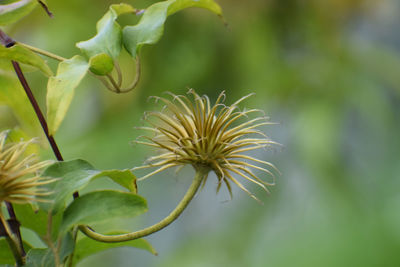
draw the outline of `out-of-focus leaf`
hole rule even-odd
[[[34,210],[34,208],[29,204],[15,204],[14,207],[16,215],[22,226],[26,228],[30,229],[37,233],[38,236],[43,239],[47,232],[47,227],[48,217],[47,213],[41,209]],[[60,223],[62,218],[61,213],[53,215],[52,222],[52,231],[53,237],[57,234]]]
[[[69,229],[74,225],[83,224],[103,223],[118,218],[129,218],[137,216],[147,211],[147,207],[146,200],[140,196],[129,192],[125,192],[108,190],[97,191],[86,194],[76,199],[68,206],[64,212],[63,219],[60,227],[60,231],[65,231]]]
[[[3,58],[0,58],[0,71],[3,72],[9,72],[13,71],[13,67],[11,61],[7,59]]]
[[[132,247],[142,249],[148,251],[154,255],[158,255],[156,251],[148,241],[144,239],[138,239],[125,242],[117,243],[108,243],[98,242],[89,238],[85,236],[77,241],[74,254],[74,262],[75,264],[87,257],[91,255],[108,249],[122,247]],[[108,235],[117,235],[127,233],[120,231],[118,232],[112,232],[106,234]]]
[[[191,7],[198,7],[207,9],[221,17],[222,13],[220,6],[212,0],[169,0],[162,2],[156,3],[147,8],[138,24],[131,26],[126,26],[123,30],[123,43],[128,52],[134,57],[139,52],[141,47],[146,44],[154,44],[159,41],[163,34],[164,28],[164,24],[168,16],[173,14],[183,9]]]
[[[47,87],[47,120],[50,134],[52,135],[56,132],[64,118],[71,102],[73,98],[75,89],[86,74],[88,69],[88,62],[79,56],[75,56],[70,59],[64,61],[59,64],[56,76],[50,77]]]
[[[90,58],[89,63],[90,68],[89,66],[90,71],[97,75],[105,75],[109,73],[113,70],[114,66],[114,64],[113,60],[109,55],[105,53],[101,53],[94,56]]]
[[[0,238],[0,264],[9,264],[13,265],[15,261],[13,255],[5,238]],[[24,242],[24,246],[25,250],[27,250],[31,249],[31,247],[28,243]],[[4,266],[5,265],[0,265],[0,266]]]
[[[115,21],[118,17],[120,15],[127,13],[133,13],[137,10],[131,6],[127,4],[122,3],[120,4],[114,4],[110,6],[109,10],[98,22],[96,27],[97,29],[97,34],[92,38],[86,41],[80,42],[75,45],[89,58],[102,53],[106,53],[107,54],[114,59],[118,57],[120,53],[122,45],[122,34],[120,25]]]
[[[173,3],[171,3],[168,9],[168,16],[186,8],[194,7],[203,8],[208,10],[218,15],[218,16],[222,16],[222,11],[220,6],[213,0],[175,0],[173,1],[169,1]]]
[[[27,254],[26,265],[23,266],[32,267],[55,267],[55,260],[53,252],[50,248],[42,248],[38,249],[37,248],[33,249],[30,249]],[[67,232],[61,240],[60,248],[58,254],[60,263],[64,262],[66,258],[73,252],[74,248],[74,241],[70,232]]]
[[[10,60],[5,58],[0,58],[0,72],[7,73],[11,73],[14,75],[15,75],[15,71],[12,64]],[[37,68],[33,66],[21,63],[20,66],[23,72],[24,73],[28,73],[32,72],[37,71]]]
[[[23,47],[17,44],[9,48],[0,45],[0,58],[5,59],[12,60],[29,65],[30,65],[42,71],[45,75],[49,76],[53,75],[52,71],[43,59],[43,58],[28,49]]]
[[[14,73],[4,73],[0,72],[0,105],[5,105],[10,107],[21,126],[25,131],[29,132],[30,135],[35,135],[40,131],[36,116],[32,107],[29,102],[24,91]]]
[[[5,238],[0,238],[0,264],[13,264],[14,262],[14,260],[13,255],[7,242]]]
[[[55,267],[54,256],[51,250],[52,249],[31,249],[27,254],[26,264],[23,266],[28,267]]]
[[[0,5],[0,25],[5,25],[13,23],[17,21],[27,15],[35,8],[39,1],[35,0],[21,0],[16,2],[4,5]]]
[[[73,237],[71,232],[67,232],[61,241],[61,245],[59,254],[60,262],[64,262],[69,255],[74,251],[75,245],[75,241]]]
[[[71,198],[73,193],[82,189],[92,180],[100,177],[107,176],[117,183],[136,194],[135,177],[130,170],[109,170],[101,171],[97,170],[87,162],[83,160],[73,160],[71,161],[57,162],[50,166],[44,171],[43,175],[49,177],[59,178],[58,180],[49,184],[43,186],[49,191],[54,193],[46,197],[44,197],[53,202],[49,203],[39,203],[40,207],[47,211],[57,212],[60,208],[64,207],[66,199]]]

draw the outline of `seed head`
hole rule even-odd
[[[230,106],[223,105],[225,95],[223,91],[213,106],[207,96],[200,96],[193,90],[189,90],[190,97],[170,93],[172,100],[160,97],[155,98],[165,104],[161,112],[147,112],[144,119],[152,127],[138,127],[155,133],[153,137],[143,136],[148,141],[134,141],[138,143],[161,149],[162,154],[148,158],[148,163],[133,170],[154,167],[158,167],[156,170],[138,179],[143,180],[168,168],[190,164],[196,169],[200,167],[214,171],[218,179],[217,193],[223,182],[231,195],[231,181],[252,197],[257,200],[232,174],[235,174],[258,185],[268,192],[266,186],[274,184],[263,181],[254,173],[253,169],[259,170],[275,178],[274,174],[265,167],[269,167],[279,172],[271,163],[255,158],[243,153],[257,149],[269,147],[277,143],[273,142],[263,133],[257,129],[261,126],[272,124],[264,117],[249,118],[250,115],[261,111],[256,109],[240,111],[237,105],[250,96],[243,97]],[[263,167],[255,165],[262,163]],[[205,184],[207,177],[203,182]]]
[[[51,163],[51,161],[46,161],[38,162],[34,155],[25,156],[25,150],[34,140],[32,140],[25,142],[24,141],[13,143],[12,142],[6,143],[8,131],[0,132],[0,204],[4,201],[22,204],[34,201],[43,201],[40,197],[50,194],[46,192],[43,189],[37,187],[55,181],[39,176],[39,170]]]

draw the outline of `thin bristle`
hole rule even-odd
[[[16,143],[8,142],[7,144],[8,131],[4,131],[0,133],[0,202],[6,201],[12,203],[28,203],[34,201],[47,201],[41,198],[51,193],[44,190],[41,186],[54,182],[57,179],[49,179],[38,175],[39,171],[52,163],[52,161],[45,161],[39,162],[34,154],[25,156],[25,152],[29,145],[36,142],[36,140],[32,139],[28,141],[21,141]]]

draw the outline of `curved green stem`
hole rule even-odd
[[[116,93],[120,93],[121,92],[119,87],[117,83],[116,83],[114,79],[111,75],[112,74],[107,74],[106,76],[110,82],[113,86],[115,90]]]
[[[72,267],[73,265],[73,260],[75,252],[75,246],[74,249],[73,249],[71,254],[68,257],[66,261],[66,262],[65,266],[68,267]],[[74,239],[74,244],[76,244],[78,231],[79,230],[78,227],[75,226],[72,231],[73,241]]]
[[[67,59],[62,57],[47,51],[43,50],[39,48],[34,47],[24,43],[19,42],[15,43],[30,50],[34,52],[48,57],[54,59],[58,61],[63,61]]]
[[[114,63],[115,69],[117,73],[118,83],[118,87],[120,88],[122,84],[122,74],[120,66],[118,62],[116,60]]]
[[[136,58],[136,74],[134,79],[130,85],[126,88],[120,89],[120,93],[126,93],[134,89],[137,85],[140,79],[141,73],[141,68],[140,59],[138,55]]]
[[[132,240],[144,237],[160,230],[164,228],[176,220],[183,211],[188,205],[193,198],[200,186],[202,181],[208,176],[209,169],[205,168],[198,168],[194,179],[191,185],[186,193],[180,202],[177,206],[169,215],[159,222],[153,225],[142,230],[125,234],[109,236],[100,234],[95,232],[88,227],[80,224],[79,228],[84,234],[90,238],[100,242],[112,243],[117,242],[123,242]]]

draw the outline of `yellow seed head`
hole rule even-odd
[[[251,95],[243,97],[230,106],[223,105],[225,95],[223,91],[213,106],[207,96],[200,96],[190,89],[188,94],[192,96],[193,100],[186,96],[170,94],[173,99],[169,100],[165,98],[155,98],[165,104],[163,110],[159,112],[149,112],[145,114],[145,121],[149,123],[152,127],[138,127],[155,133],[153,137],[143,136],[149,141],[134,141],[138,143],[161,149],[163,153],[148,159],[148,164],[133,169],[134,170],[153,167],[158,167],[156,170],[138,179],[143,180],[168,168],[190,164],[195,168],[206,168],[215,172],[218,178],[217,193],[224,182],[231,195],[231,181],[255,199],[257,199],[231,174],[235,174],[258,185],[267,191],[266,186],[274,184],[263,181],[253,173],[253,168],[271,175],[274,179],[274,174],[266,166],[278,171],[272,164],[245,154],[245,152],[277,144],[269,139],[266,135],[256,128],[270,124],[265,117],[257,117],[249,120],[249,115],[261,111],[255,109],[240,111],[237,105]],[[262,168],[256,164],[264,164]]]
[[[42,201],[40,197],[50,194],[37,186],[53,182],[53,181],[39,175],[39,170],[51,163],[51,161],[46,161],[38,162],[34,155],[24,156],[25,149],[35,140],[31,140],[26,142],[23,141],[15,143],[10,142],[6,143],[8,131],[0,132],[0,204],[4,201],[22,204],[34,201]]]

